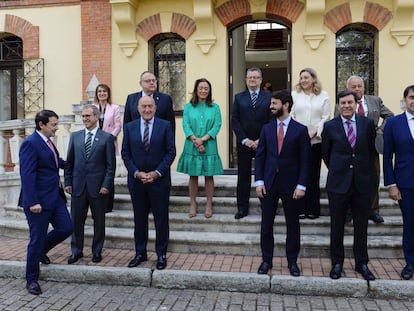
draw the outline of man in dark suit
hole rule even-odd
[[[157,80],[154,74],[148,71],[144,71],[140,77],[140,84],[142,91],[134,93],[128,95],[125,106],[124,113],[124,128],[127,123],[134,120],[139,119],[140,115],[137,109],[138,102],[141,97],[147,96],[151,96],[154,100],[156,105],[156,109],[155,116],[157,117],[171,122],[173,133],[175,133],[175,117],[173,109],[173,104],[171,96],[163,93],[157,92]]]
[[[375,127],[373,120],[356,114],[357,100],[357,94],[349,90],[338,93],[338,108],[340,115],[325,123],[322,135],[322,157],[329,171],[328,172],[326,188],[328,193],[331,223],[331,253],[332,269],[329,276],[333,279],[339,279],[342,275],[344,256],[344,244],[343,246],[345,220],[348,207],[350,207],[352,212],[354,229],[354,244],[353,248],[355,260],[355,270],[361,274],[366,280],[374,280],[375,277],[368,268],[367,235],[367,229],[374,175]]]
[[[129,262],[128,267],[135,267],[147,259],[148,227],[148,217],[150,209],[154,216],[156,234],[155,249],[157,256],[157,269],[164,269],[167,264],[166,256],[169,239],[169,217],[168,212],[171,183],[170,167],[175,157],[176,153],[174,137],[170,122],[154,117],[157,108],[154,99],[150,96],[143,96],[138,103],[140,118],[125,125],[121,155],[128,172],[128,186],[133,206],[134,216],[134,235],[136,256]]]
[[[237,164],[238,168],[237,189],[237,206],[238,210],[235,215],[235,219],[240,219],[247,216],[249,211],[249,204],[251,185],[251,181],[252,159],[256,156],[256,151],[259,141],[259,137],[262,126],[270,120],[271,116],[269,107],[270,103],[270,95],[268,92],[260,91],[260,86],[262,82],[262,71],[258,68],[249,68],[246,73],[246,80],[247,90],[235,95],[231,116],[231,125],[236,136],[237,144]]]
[[[84,235],[84,227],[88,209],[90,206],[93,220],[94,232],[92,244],[92,261],[98,263],[103,259],[101,255],[105,237],[105,213],[114,179],[115,169],[116,165],[115,156],[114,139],[112,135],[102,130],[98,126],[100,112],[95,105],[86,105],[82,111],[82,120],[85,128],[79,131],[73,133],[69,142],[65,171],[65,191],[71,195],[71,214],[74,227],[71,244],[71,255],[68,259],[68,264],[73,264],[83,257]]]
[[[279,198],[281,198],[286,222],[287,233],[286,238],[286,253],[289,269],[292,276],[300,276],[300,270],[296,263],[300,248],[300,234],[299,215],[303,198],[305,194],[310,164],[311,148],[309,136],[306,127],[292,119],[289,114],[293,103],[290,91],[282,90],[272,94],[270,109],[276,119],[263,126],[256,153],[255,168],[255,176],[256,192],[262,203],[261,234],[260,239],[263,261],[258,270],[258,274],[266,274],[272,267],[274,244],[273,225]]]
[[[403,235],[402,244],[406,265],[400,274],[403,279],[408,280],[413,277],[414,267],[414,176],[414,93],[414,84],[406,88],[403,93],[406,110],[405,112],[388,120],[384,130],[384,148],[383,161],[384,183],[388,188],[390,198],[398,201],[402,213],[403,223]]]
[[[29,293],[36,295],[43,293],[38,283],[39,275],[39,262],[46,264],[51,263],[46,253],[73,233],[72,224],[66,205],[66,199],[61,184],[59,174],[59,168],[63,168],[65,163],[59,156],[58,151],[50,140],[55,134],[58,129],[58,115],[50,110],[42,110],[35,115],[36,131],[32,134],[22,143],[19,154],[20,161],[21,191],[19,202],[19,206],[23,207],[29,227],[30,239],[27,250],[26,280]],[[48,233],[49,224],[53,225],[53,229]]]
[[[347,81],[347,89],[353,91],[357,94],[357,107],[356,111],[359,115],[368,117],[373,120],[376,128],[376,147],[374,155],[375,158],[374,163],[374,188],[371,196],[372,201],[369,219],[376,223],[383,223],[384,221],[383,217],[379,214],[379,195],[378,191],[380,180],[380,170],[379,153],[382,153],[382,140],[383,130],[386,123],[386,120],[394,115],[392,111],[385,106],[381,98],[376,96],[363,94],[365,90],[364,83],[361,77],[357,76],[351,76]],[[335,116],[339,116],[339,111],[335,108]],[[383,120],[381,124],[378,123],[381,117]],[[350,214],[347,219],[350,221],[352,216]]]

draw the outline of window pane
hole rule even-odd
[[[370,67],[369,59],[369,55],[365,54],[339,54],[337,57],[337,63],[338,85],[338,90],[342,90],[346,89],[346,82],[349,77],[353,75],[360,76],[366,82],[369,78],[369,65]]]
[[[185,71],[186,73],[185,61],[159,61],[158,64],[159,90],[160,92],[167,93],[172,97],[173,101],[173,107],[174,111],[183,110],[184,105],[186,101],[185,94]]]
[[[10,70],[0,70],[0,121],[4,121],[12,119],[11,118],[11,95],[10,78],[11,74]]]

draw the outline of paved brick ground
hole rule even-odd
[[[216,271],[219,272],[249,272],[256,273],[261,261],[261,257],[257,256],[208,255],[203,254],[175,253],[168,252],[167,257],[167,269],[182,270]],[[133,250],[118,249],[110,248],[104,248],[102,255],[103,259],[101,263],[96,264],[91,262],[92,256],[90,248],[86,247],[84,251],[85,257],[79,260],[75,265],[92,265],[125,267],[135,254]],[[399,274],[405,263],[404,259],[372,259],[369,264],[371,269],[378,279],[399,280],[400,278]],[[26,251],[28,240],[0,237],[0,260],[26,261]],[[331,268],[330,258],[299,258],[298,264],[301,269],[303,276],[324,276],[329,277],[329,272]],[[64,243],[59,245],[48,254],[53,264],[67,264],[67,259],[70,254],[70,247],[68,243]],[[289,275],[286,259],[283,257],[274,257],[273,262],[273,268],[270,274],[279,275]],[[354,263],[353,259],[347,258],[344,263],[344,277],[362,278],[354,270]],[[149,258],[148,262],[141,264],[140,267],[155,269],[156,255],[152,252],[148,252]]]

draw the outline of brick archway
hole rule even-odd
[[[196,24],[194,20],[185,15],[177,13],[171,13],[171,25],[170,32],[176,33],[182,37],[187,40],[192,33],[196,30]],[[162,33],[161,16],[159,13],[146,18],[137,25],[137,33],[139,34],[148,41],[149,40],[156,35]]]
[[[11,33],[19,37],[23,40],[23,55],[24,59],[39,58],[39,27],[32,24],[26,20],[20,17],[14,15],[6,14],[4,30],[6,32]]]

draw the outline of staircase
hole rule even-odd
[[[253,186],[251,190],[250,215],[240,220],[235,220],[234,215],[236,211],[236,175],[223,175],[215,177],[214,216],[208,220],[204,216],[205,199],[204,188],[204,178],[200,177],[199,209],[197,217],[189,219],[187,215],[189,210],[188,185],[188,175],[173,172],[170,205],[170,238],[169,251],[191,253],[245,255],[260,256],[260,207]],[[375,224],[369,221],[368,238],[368,247],[370,258],[403,258],[401,247],[402,225],[402,220],[399,208],[388,196],[386,189],[380,188],[380,211],[385,220],[384,224]],[[112,213],[107,214],[106,223],[106,235],[105,246],[124,249],[134,249],[133,234],[133,213],[125,178],[116,178],[115,182],[116,186],[115,207]],[[329,257],[329,246],[330,226],[327,196],[323,188],[321,194],[322,216],[315,220],[301,220],[301,257]],[[22,209],[14,206],[0,206],[0,235],[19,238],[28,238],[28,233],[26,220]],[[284,256],[285,226],[281,207],[278,207],[278,214],[275,219],[275,256]],[[345,231],[346,236],[344,242],[347,255],[352,257],[352,239],[353,229],[352,224],[347,224]],[[151,214],[148,251],[154,251],[155,233]],[[86,245],[90,245],[93,231],[91,218],[89,216],[85,230]],[[326,184],[322,176],[321,185]]]

